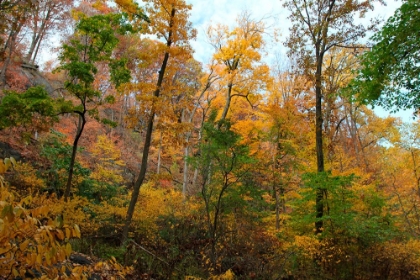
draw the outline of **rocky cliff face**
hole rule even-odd
[[[47,80],[39,70],[39,67],[36,65],[25,63],[14,63],[9,66],[6,73],[6,85],[0,87],[0,92],[1,89],[10,90],[25,90],[33,86],[37,86],[41,85],[46,89],[49,94],[53,95],[54,91],[54,87],[52,86],[50,81]],[[0,64],[1,67],[1,61]]]
[[[54,90],[49,81],[40,73],[38,69],[39,67],[36,65],[29,64],[23,63],[20,70],[21,74],[25,76],[28,80],[28,81],[24,87],[28,88],[32,86],[36,86],[40,85],[45,87],[45,88],[49,94],[53,94]]]

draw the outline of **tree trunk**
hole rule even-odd
[[[122,235],[122,246],[124,245],[128,237],[128,234],[134,212],[135,206],[137,202],[140,190],[140,188],[144,181],[146,175],[148,159],[154,124],[155,112],[156,109],[153,103],[150,116],[148,120],[146,133],[140,170],[138,178],[135,183],[133,188],[133,192],[131,198]],[[160,95],[161,88],[164,77],[165,72],[169,58],[169,53],[170,52],[166,51],[164,57],[159,73],[156,89],[154,93],[154,97],[158,98]],[[172,28],[170,29],[167,42],[168,49],[172,44]],[[173,25],[173,21],[175,16],[176,9],[172,7],[171,14],[171,20],[170,27],[174,26]]]
[[[322,133],[323,127],[322,104],[322,63],[323,57],[318,48],[317,53],[317,58],[316,81],[315,89],[316,97],[316,143],[317,165],[317,172],[320,173],[324,172],[324,170],[323,138]],[[316,212],[315,233],[318,234],[322,232],[323,227],[323,223],[322,219],[324,210],[323,198],[325,190],[322,186],[316,186]],[[319,48],[319,46],[316,47]]]
[[[231,82],[228,86],[228,90],[227,94],[225,107],[224,107],[222,115],[220,119],[221,120],[225,120],[227,116],[229,108],[230,108],[231,100],[232,88],[233,86]]]
[[[159,174],[160,174],[161,161],[162,145],[162,132],[161,130],[159,142],[158,155],[157,169],[156,173]]]
[[[189,143],[187,142],[185,147],[184,150],[184,163],[183,176],[183,180],[182,193],[185,199],[186,196],[188,180],[188,168],[189,166],[187,160],[189,156]],[[186,138],[189,139],[189,137]]]
[[[79,113],[79,122],[78,124],[77,131],[73,145],[72,154],[70,163],[69,167],[69,171],[68,178],[64,195],[64,200],[66,203],[69,199],[71,189],[73,173],[74,171],[74,167],[76,155],[77,153],[78,143],[83,132],[86,122],[85,115],[86,111],[82,112],[84,113]]]
[[[6,55],[6,58],[3,64],[0,74],[0,83],[2,86],[2,88],[5,88],[7,81],[6,73],[8,68],[10,64],[11,59],[15,46],[16,39],[18,34],[19,30],[11,30],[8,38],[5,45],[4,51],[5,55],[7,50],[8,50],[8,55]]]

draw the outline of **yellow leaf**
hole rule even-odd
[[[42,255],[40,254],[39,253],[36,257],[36,263],[38,264],[42,264]]]
[[[62,266],[61,269],[61,270],[62,273],[66,273],[66,268],[67,270],[66,266]]]
[[[76,224],[75,223],[74,228],[76,231],[76,237],[81,238],[81,234],[79,226]]]
[[[9,158],[5,158],[4,160],[4,164],[7,171],[11,166],[12,164]]]
[[[56,231],[57,238],[60,240],[63,240],[65,237],[64,233],[62,233],[64,232],[58,229]]]
[[[31,204],[33,199],[31,195],[30,195],[26,197],[22,200],[22,204],[26,204],[27,205]]]
[[[2,161],[0,161],[0,174],[4,174],[6,171],[7,170],[6,167]]]
[[[71,256],[69,255],[72,253],[72,249],[70,243],[67,243],[65,247],[65,251],[67,256]]]
[[[0,246],[0,255],[2,255],[10,250],[10,246],[8,243],[7,247],[3,247],[2,249]]]
[[[67,239],[71,238],[71,233],[70,229],[66,227],[65,229],[65,233],[66,239]]]
[[[31,265],[35,264],[37,260],[37,254],[36,253],[32,253],[31,256]]]
[[[47,228],[47,234],[49,238],[51,244],[53,244],[55,240],[53,236],[49,230]]]
[[[19,247],[20,251],[24,252],[28,246],[30,242],[30,240],[28,239],[26,240],[25,241],[21,243]]]
[[[95,264],[94,269],[97,270],[101,270],[103,265],[103,263],[101,262],[99,262]]]
[[[51,260],[51,256],[49,252],[48,251],[45,255],[45,259],[47,264],[50,265],[52,264]]]

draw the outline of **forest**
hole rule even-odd
[[[192,4],[184,0],[0,0],[0,279],[397,279],[420,279],[420,125],[417,114],[420,103],[420,1],[403,0],[390,18],[382,20],[369,16],[382,0],[275,0],[278,5],[289,12],[290,30],[282,36],[263,19],[255,18],[251,10],[240,13],[234,26],[211,22],[206,30],[197,30],[191,20]],[[198,32],[204,32],[212,51],[209,61],[201,62],[194,58],[193,43]],[[379,117],[374,111],[378,105],[392,113],[406,108],[414,112],[411,123],[396,117]],[[280,47],[287,48],[287,56],[268,59]]]

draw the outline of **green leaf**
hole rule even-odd
[[[375,44],[370,51],[363,54],[361,61],[362,67],[356,79],[352,82],[347,90],[353,95],[357,95],[357,99],[364,103],[369,103],[383,106],[387,109],[391,109],[395,111],[402,109],[416,109],[420,108],[420,66],[418,62],[420,59],[419,48],[420,50],[420,2],[416,0],[406,0],[402,5],[386,23],[381,30],[372,37]]]

